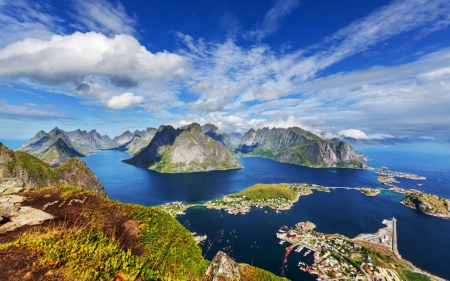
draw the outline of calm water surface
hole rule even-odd
[[[191,231],[207,234],[213,240],[221,229],[224,234],[219,244],[217,241],[209,250],[203,245],[204,252],[210,260],[218,250],[224,250],[238,261],[253,264],[279,274],[285,246],[279,244],[275,234],[277,229],[285,224],[291,226],[300,221],[308,220],[316,223],[318,231],[326,233],[340,233],[352,238],[360,233],[374,232],[382,226],[381,220],[395,216],[398,220],[398,247],[401,255],[419,267],[450,280],[450,221],[428,216],[399,204],[400,195],[385,191],[377,197],[367,197],[355,191],[335,190],[330,193],[315,192],[311,195],[302,197],[291,210],[278,214],[266,209],[254,209],[246,215],[233,216],[221,211],[204,209],[200,207],[191,209],[177,219]],[[162,174],[126,164],[120,161],[131,157],[127,153],[119,151],[106,151],[82,158],[96,174],[112,199],[152,206],[174,201],[193,202],[202,202],[244,189],[256,183],[303,182],[321,184],[327,186],[340,186],[353,187],[357,186],[380,187],[374,171],[345,169],[317,169],[282,163],[260,158],[238,158],[245,168],[237,170],[186,174]],[[414,173],[427,177],[427,181],[421,181],[423,187],[416,186],[419,182],[400,178],[400,186],[406,188],[416,188],[441,196],[450,198],[450,144],[429,143],[415,143],[398,145],[385,148],[367,148],[359,150],[372,159],[366,163],[373,167],[387,166],[395,171]],[[288,269],[285,274],[293,280],[314,280],[314,278],[298,270],[295,265],[301,260],[311,262],[313,257],[292,252],[289,257]],[[257,248],[254,252],[250,246],[256,242]]]

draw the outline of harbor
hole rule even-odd
[[[291,245],[286,248],[286,253],[283,265],[283,271],[288,260],[288,256],[292,251],[301,254],[305,257],[313,253],[313,263],[308,263],[301,260],[298,264],[299,270],[317,276],[317,280],[378,280],[401,281],[406,271],[427,275],[433,281],[436,277],[420,270],[411,265],[408,261],[402,260],[397,248],[396,226],[397,220],[393,218],[390,220],[385,219],[382,223],[387,226],[379,230],[373,234],[360,234],[356,238],[352,239],[336,234],[328,235],[314,231],[315,225],[309,221],[297,223],[293,229],[286,226],[281,227],[276,234],[277,238],[280,239],[280,245],[286,242]]]

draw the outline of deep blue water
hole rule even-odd
[[[279,245],[275,235],[276,230],[283,225],[293,225],[300,221],[309,220],[317,224],[317,230],[326,233],[339,233],[352,237],[362,232],[374,232],[382,226],[381,220],[395,216],[398,220],[399,253],[419,267],[450,280],[450,221],[428,216],[399,204],[400,196],[386,191],[376,197],[367,197],[356,191],[334,190],[330,194],[317,192],[303,198],[289,211],[277,214],[269,210],[266,214],[264,209],[255,209],[246,215],[232,216],[220,211],[195,208],[186,211],[186,215],[179,216],[178,220],[192,231],[206,234],[213,240],[217,231],[224,229],[225,234],[221,243],[215,243],[206,255],[209,259],[220,249],[224,249],[239,262],[252,263],[252,245],[255,241],[259,247],[254,253],[254,265],[264,268],[278,274],[283,259],[285,246]],[[301,182],[314,183],[330,186],[358,186],[379,187],[374,171],[345,169],[317,169],[282,163],[260,158],[237,158],[246,168],[238,170],[185,174],[162,174],[126,164],[120,161],[131,157],[127,153],[119,151],[106,151],[83,158],[85,162],[97,175],[111,198],[126,202],[133,202],[151,206],[174,201],[201,202],[239,191],[256,183]],[[359,150],[373,160],[366,163],[373,167],[387,166],[395,171],[415,173],[428,178],[423,182],[401,179],[399,186],[419,189],[445,197],[450,198],[450,144],[427,143],[397,145],[385,148],[368,148]],[[313,280],[311,276],[306,275],[294,266],[300,258],[307,260],[302,254],[291,252],[286,276],[294,280]],[[233,229],[237,238],[231,239]],[[416,183],[423,183],[423,187],[418,187]],[[439,173],[433,170],[444,171]]]
[[[15,150],[21,147],[27,140],[19,139],[0,139],[0,142],[5,146],[13,150]]]

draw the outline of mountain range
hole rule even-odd
[[[245,133],[236,151],[247,156],[257,156],[272,159],[277,161],[314,167],[337,167],[360,168],[365,168],[366,166],[360,159],[361,155],[354,150],[347,142],[337,139],[325,140],[314,134],[297,127],[289,128],[264,128],[256,130],[251,129]]]
[[[232,156],[251,156],[268,158],[276,161],[315,167],[333,167],[366,168],[365,164],[360,160],[361,156],[346,142],[339,139],[326,140],[312,133],[296,127],[288,128],[264,128],[256,130],[251,129],[243,135],[236,133],[229,134],[221,131],[213,124],[201,125],[194,123],[177,129],[169,125],[162,125],[158,130],[154,128],[147,128],[141,131],[137,130],[132,133],[128,130],[112,139],[105,135],[101,136],[94,129],[89,132],[79,130],[68,132],[55,128],[48,133],[40,131],[19,149],[29,153],[48,163],[53,167],[57,167],[72,157],[82,157],[101,150],[112,149],[124,150],[135,156],[123,162],[134,165],[165,172],[175,173],[231,169],[242,167]],[[362,143],[354,139],[347,140],[356,144]]]

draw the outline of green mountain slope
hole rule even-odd
[[[149,145],[138,154],[132,158],[124,161],[126,163],[145,167],[162,172],[172,173],[193,172],[242,168],[237,160],[233,158],[230,152],[218,142],[207,136],[203,132],[199,124],[193,123],[185,129],[175,129],[171,126],[161,126]]]
[[[83,157],[91,153],[106,149],[112,149],[117,147],[120,145],[113,141],[107,136],[101,136],[94,130],[89,132],[78,130],[70,132],[66,132],[56,127],[48,133],[41,130],[32,138],[24,144],[18,149],[28,153],[29,153],[49,164],[53,167],[57,167],[69,159],[75,157]]]
[[[359,154],[349,145],[345,142],[336,139],[329,141],[323,139],[312,133],[296,127],[286,129],[278,128],[269,129],[267,128],[259,129],[256,131],[252,129],[245,133],[237,150],[239,152],[249,156],[257,156],[272,159],[277,161],[314,167],[337,167],[364,168],[365,164],[360,161]]]
[[[62,165],[56,168],[51,168],[50,165],[28,153],[21,151],[13,151],[4,146],[0,142],[0,178],[21,178],[27,186],[33,189],[45,187],[49,186],[70,185],[97,192],[98,194],[105,195],[106,193],[101,184],[93,172],[87,167],[85,163],[77,158],[71,158]]]

